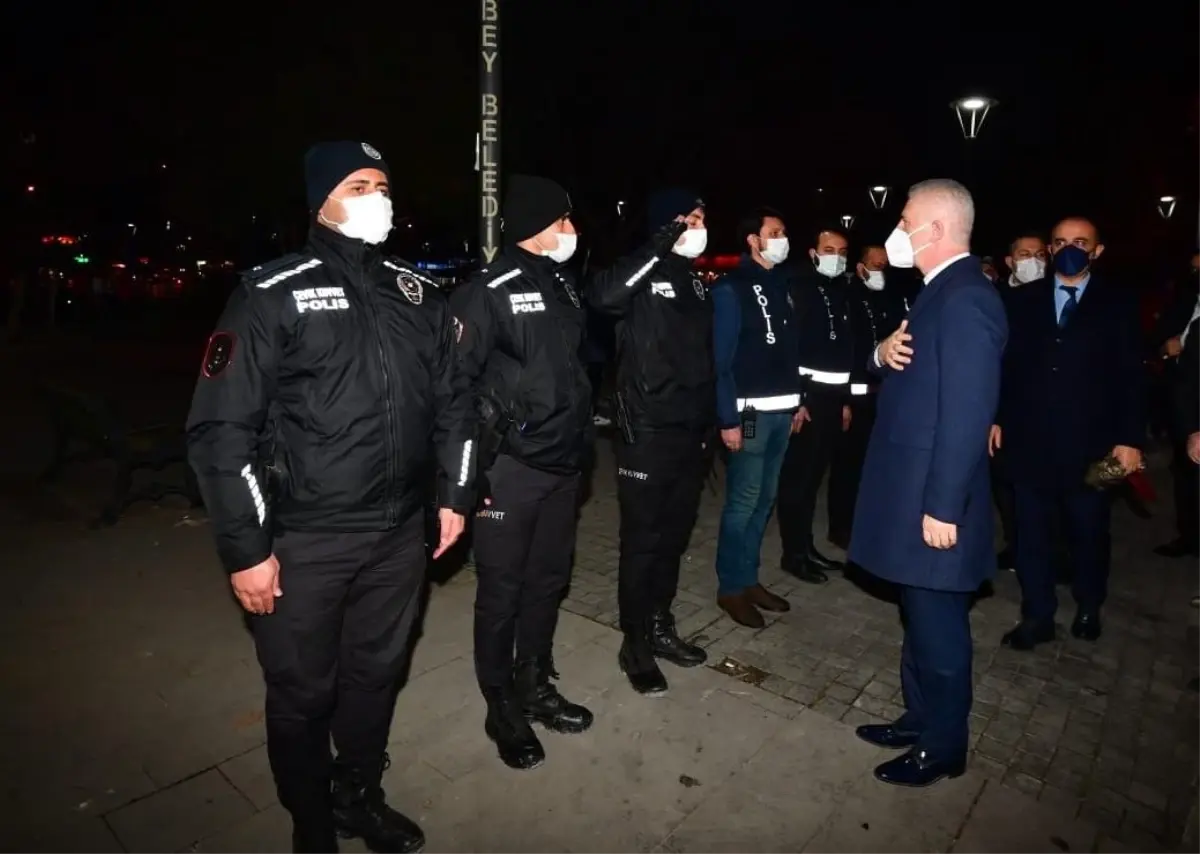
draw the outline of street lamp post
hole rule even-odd
[[[856,218],[852,215],[847,214],[840,217],[843,228],[848,229],[846,230],[852,229]]]
[[[964,138],[968,140],[976,139],[990,111],[998,102],[984,96],[977,95],[961,98],[951,103],[951,107],[955,110]]]
[[[477,139],[477,158],[476,167],[480,175],[480,249],[481,263],[489,264],[499,251],[501,226],[500,209],[500,33],[499,0],[480,0],[480,124]]]
[[[877,185],[872,187],[868,191],[870,200],[873,206],[876,210],[882,210],[886,203],[889,187],[882,185]]]
[[[1158,200],[1157,209],[1160,216],[1165,220],[1170,220],[1174,213],[1177,201],[1176,197],[1168,195],[1164,195]]]

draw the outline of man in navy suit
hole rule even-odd
[[[996,290],[969,249],[975,207],[967,188],[951,180],[930,180],[913,186],[898,226],[886,243],[890,263],[898,267],[917,267],[925,282],[904,324],[878,347],[871,359],[883,378],[857,502],[849,558],[875,575],[899,585],[905,631],[901,667],[905,714],[891,724],[858,727],[858,736],[880,747],[909,749],[906,754],[876,767],[875,776],[885,783],[921,787],[964,773],[968,742],[968,716],[972,701],[972,644],[968,614],[973,594],[996,570],[987,442],[999,395],[1001,359],[1008,333],[1003,305]]]
[[[1092,269],[1104,249],[1094,224],[1084,218],[1068,218],[1057,224],[1051,241],[1053,274],[1019,289],[1007,303],[1011,337],[1004,361],[1000,412],[990,440],[991,450],[1003,446],[1010,478],[1014,485],[1017,532],[1016,568],[1022,591],[1022,620],[1002,640],[1014,649],[1027,650],[1054,638],[1057,606],[1053,560],[1053,520],[1061,512],[1073,568],[1073,593],[1078,609],[1070,631],[1078,638],[1095,641],[1101,634],[1100,609],[1106,597],[1110,553],[1109,522],[1111,495],[1084,484],[1088,466],[1110,455],[1130,474],[1140,468],[1146,428],[1145,385],[1136,293],[1122,289]]]

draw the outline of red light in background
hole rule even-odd
[[[112,264],[112,267],[116,269],[126,269],[126,265],[123,263],[117,262]]]
[[[150,263],[150,259],[147,257],[138,257],[138,263],[143,265],[147,265]]]

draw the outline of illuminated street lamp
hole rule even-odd
[[[1168,195],[1163,195],[1158,202],[1157,209],[1161,217],[1165,220],[1169,220],[1173,215],[1177,201],[1176,197]]]
[[[848,230],[852,228],[855,220],[855,216],[847,214],[841,217],[841,222],[843,227]]]
[[[998,104],[995,100],[982,96],[970,96],[959,99],[951,104],[956,114],[965,139],[971,140],[976,139],[991,108]]]
[[[622,216],[623,212],[623,208],[626,202],[620,199],[616,204],[616,208],[618,219]]]
[[[27,193],[32,194],[36,191],[36,189],[35,185],[30,184],[32,185],[27,185],[26,190]]]
[[[889,187],[882,185],[877,185],[869,188],[869,197],[873,205],[876,210],[882,210],[886,203]]]

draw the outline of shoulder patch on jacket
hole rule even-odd
[[[298,254],[290,254],[274,261],[257,266],[241,273],[242,281],[248,284],[253,284],[260,289],[269,288],[275,284],[321,265],[321,261],[308,255]]]

